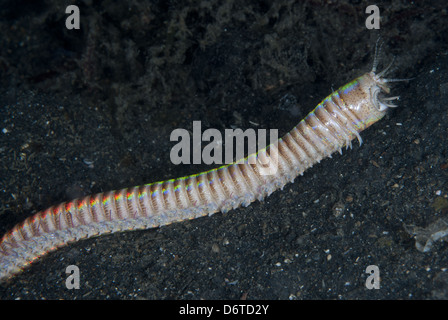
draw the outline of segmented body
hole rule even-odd
[[[377,76],[373,71],[358,78],[334,92],[320,103],[310,114],[280,140],[255,154],[232,164],[198,174],[171,180],[153,183],[147,185],[93,195],[54,206],[40,212],[21,223],[5,234],[0,243],[0,279],[5,280],[16,274],[31,263],[45,254],[71,242],[104,234],[128,230],[145,229],[163,226],[171,223],[212,214],[219,211],[224,212],[266,197],[324,158],[345,147],[351,146],[351,141],[356,138],[361,142],[360,132],[383,117],[387,108],[393,106],[377,98],[380,91],[390,92],[381,73]],[[267,165],[263,165],[259,159],[272,161]]]

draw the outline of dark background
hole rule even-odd
[[[429,253],[420,253],[410,232],[447,216],[448,52],[448,31],[446,1],[379,1],[381,28],[378,32],[364,27],[366,1],[25,1],[0,1],[0,125],[0,235],[30,215],[51,205],[88,194],[178,177],[210,169],[204,165],[171,165],[169,133],[178,128],[191,129],[193,120],[202,120],[202,128],[278,129],[280,136],[288,131],[332,91],[371,69],[375,44],[380,34],[385,43],[382,57],[383,67],[396,57],[392,77],[416,79],[395,84],[391,94],[401,96],[400,106],[362,134],[364,144],[320,163],[261,203],[222,214],[152,230],[114,234],[76,243],[48,255],[7,284],[0,285],[0,299],[448,299],[447,243],[438,241]],[[81,30],[65,29],[65,7],[70,4],[77,4],[81,11]],[[81,290],[65,289],[65,268],[74,263],[81,270]],[[366,266],[376,264],[381,271],[381,290],[366,290]]]

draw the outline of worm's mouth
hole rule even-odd
[[[383,92],[389,93],[388,87],[386,91],[382,86],[375,86],[372,91],[371,94],[372,101],[377,110],[381,112],[386,110],[389,108],[393,108],[398,106],[393,104],[389,101],[398,100],[399,100],[399,96],[390,97],[386,97]]]

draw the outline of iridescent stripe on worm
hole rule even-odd
[[[345,147],[351,147],[352,140],[357,139],[362,143],[359,133],[382,118],[389,107],[395,107],[389,102],[399,97],[383,97],[391,91],[387,83],[397,79],[384,79],[385,75],[390,66],[376,75],[377,55],[375,55],[374,67],[371,71],[343,86],[326,98],[294,128],[282,138],[257,153],[235,163],[205,172],[185,177],[148,184],[143,186],[97,194],[57,205],[42,211],[27,219],[5,234],[0,243],[0,280],[7,280],[44,255],[71,242],[120,231],[154,228],[219,212],[226,212],[242,205],[247,206],[255,200],[261,200],[294,179],[316,163]]]

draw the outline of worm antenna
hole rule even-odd
[[[379,63],[379,57],[383,44],[383,43],[381,40],[381,36],[379,36],[376,42],[375,49],[374,59],[372,68],[372,72],[376,73],[377,67]]]

